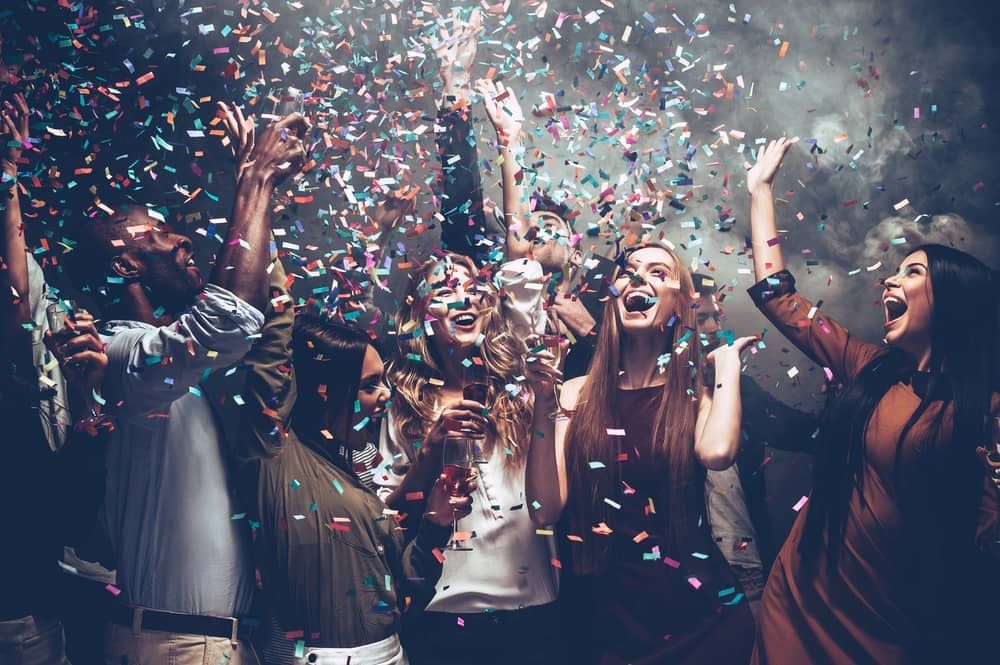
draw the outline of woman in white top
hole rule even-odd
[[[408,614],[403,627],[403,641],[413,664],[490,665],[504,663],[559,663],[563,653],[559,617],[554,605],[558,590],[548,536],[537,534],[525,504],[524,469],[535,401],[524,381],[523,341],[513,335],[497,303],[497,289],[481,279],[469,258],[449,252],[421,266],[396,317],[399,358],[391,364],[389,375],[394,392],[381,442],[383,465],[374,475],[384,500],[392,507],[412,515],[421,515],[423,495],[441,472],[443,440],[448,435],[484,436],[477,458],[478,485],[471,514],[460,521],[458,531],[469,535],[463,543],[469,550],[447,551],[435,596],[424,613]],[[485,404],[462,398],[469,364],[483,368],[489,386]]]

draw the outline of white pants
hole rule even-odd
[[[314,648],[306,647],[303,658],[296,659],[296,665],[349,665],[395,665],[409,665],[398,635],[394,635],[375,643],[349,648]]]

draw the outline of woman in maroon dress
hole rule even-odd
[[[772,180],[791,142],[782,138],[763,148],[749,176],[754,267],[760,282],[750,290],[755,302],[783,335],[845,384],[825,415],[820,431],[813,492],[775,562],[762,601],[753,663],[970,663],[997,660],[988,639],[995,641],[998,614],[998,495],[996,467],[997,440],[991,424],[1000,413],[997,385],[997,279],[985,265],[963,252],[939,245],[923,245],[904,258],[897,274],[885,279],[882,297],[886,317],[884,346],[862,342],[796,292],[776,239]]]
[[[751,613],[728,566],[711,537],[705,514],[705,468],[724,469],[732,464],[739,445],[739,354],[754,338],[744,338],[714,351],[707,360],[715,369],[714,390],[702,386],[691,276],[675,253],[666,247],[646,244],[624,255],[606,308],[589,374],[565,383],[559,400],[570,417],[553,420],[536,416],[557,410],[552,388],[544,386],[550,376],[536,361],[527,367],[537,400],[551,399],[551,410],[537,408],[526,473],[527,499],[536,525],[559,524],[563,606],[574,609],[572,627],[578,652],[565,662],[646,665],[665,663],[746,664],[751,649],[753,626]]]

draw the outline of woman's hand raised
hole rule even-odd
[[[798,140],[782,137],[772,141],[760,149],[757,154],[757,160],[747,173],[747,188],[750,195],[772,196],[774,180],[789,147]]]

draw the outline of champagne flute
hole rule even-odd
[[[76,322],[76,311],[84,312],[73,299],[62,299],[48,304],[46,308],[46,316],[50,333],[57,338],[64,338],[63,342],[74,336],[73,332],[68,330],[68,322]],[[74,369],[80,369],[87,363],[73,363]]]
[[[462,496],[467,493],[467,486],[472,477],[472,469],[474,461],[474,452],[477,439],[469,436],[449,436],[444,439],[443,454],[443,470],[445,487],[449,495],[455,497]],[[458,530],[457,524],[458,520],[457,513],[453,513],[453,531],[452,540],[448,547],[453,551],[472,551],[471,547],[463,546],[461,541],[457,538]]]
[[[71,320],[75,320],[75,312],[77,309],[77,305],[74,300],[65,299],[48,304],[46,308],[46,315],[50,331],[53,335],[57,335],[65,330],[67,326],[67,317]]]

